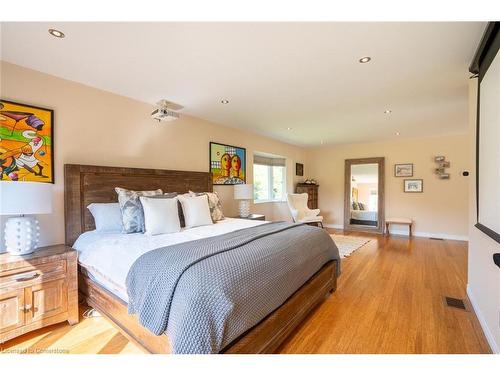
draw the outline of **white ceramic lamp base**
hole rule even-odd
[[[239,203],[239,216],[245,218],[249,216],[250,216],[250,202],[247,200],[240,200]]]
[[[35,218],[28,216],[24,216],[20,217],[8,218],[5,227],[5,243],[7,252],[8,252],[14,255],[26,255],[34,252],[38,245],[39,239],[39,222]]]

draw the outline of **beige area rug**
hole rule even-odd
[[[369,238],[361,237],[349,236],[337,234],[331,234],[332,239],[333,239],[339,250],[340,257],[343,258],[348,257],[351,253],[355,251],[367,243],[371,241]]]

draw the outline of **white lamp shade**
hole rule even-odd
[[[52,184],[47,183],[29,182],[14,182],[0,181],[0,215],[19,215],[42,214],[47,214],[52,212]]]
[[[236,184],[238,185],[234,185],[234,199],[237,200],[249,200],[253,199],[253,185],[251,184]]]

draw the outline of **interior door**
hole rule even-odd
[[[25,324],[24,299],[25,301],[24,289],[5,291],[0,290],[0,332],[3,333],[22,326]]]

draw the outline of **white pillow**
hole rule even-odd
[[[119,203],[93,203],[87,206],[93,217],[95,222],[95,226],[97,231],[108,232],[121,232],[123,228],[122,223],[122,216],[120,207]]]
[[[158,196],[156,197],[146,197],[142,196],[139,198],[143,208],[145,224],[145,235],[155,235],[180,232],[181,227],[178,212],[178,202],[177,198],[167,198]]]
[[[195,196],[191,196],[181,195],[177,197],[181,203],[184,216],[185,220],[185,224],[186,228],[188,228],[206,225],[213,224],[208,203],[208,197],[205,195]]]

